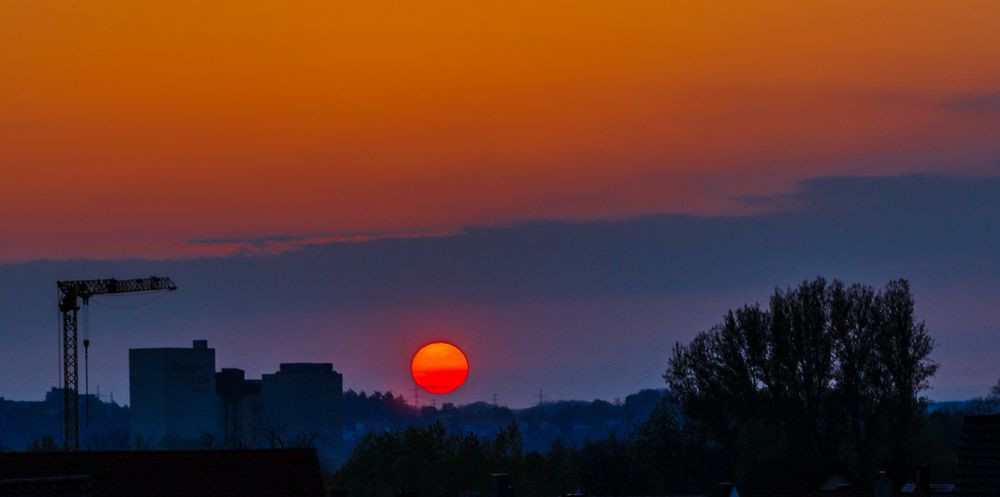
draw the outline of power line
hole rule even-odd
[[[125,306],[114,305],[102,302],[94,296],[91,297],[91,303],[100,306],[120,310],[130,310],[142,308],[152,304],[170,295],[170,292],[149,291],[151,292],[137,292],[140,293],[158,293],[155,296],[147,301],[135,305]]]

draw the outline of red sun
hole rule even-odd
[[[452,392],[461,386],[467,378],[469,367],[468,361],[465,355],[458,347],[446,342],[433,342],[422,347],[416,352],[411,361],[411,373],[414,380],[418,385],[428,392],[436,394],[444,394]]]

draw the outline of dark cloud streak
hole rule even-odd
[[[313,342],[333,344],[327,360],[346,363],[349,384],[393,386],[394,377],[377,364],[397,362],[405,350],[388,347],[385,358],[373,358],[368,366],[353,355],[380,353],[379,343],[398,342],[394,329],[411,322],[416,308],[446,314],[459,323],[477,323],[465,338],[491,344],[497,354],[512,354],[511,362],[493,364],[465,394],[471,399],[538,389],[522,382],[534,372],[543,377],[552,396],[587,396],[579,384],[593,384],[592,396],[619,396],[631,389],[657,384],[671,344],[715,321],[727,308],[765,299],[771,287],[791,285],[818,274],[879,285],[894,277],[913,280],[919,308],[947,344],[939,384],[945,397],[968,391],[971,384],[990,384],[998,373],[963,366],[960,376],[948,376],[949,363],[962,362],[962,340],[995,329],[999,314],[958,315],[949,302],[964,302],[977,309],[1000,294],[1000,179],[929,176],[819,178],[804,182],[796,194],[757,200],[769,212],[739,217],[649,216],[624,220],[585,222],[531,222],[510,226],[469,228],[449,236],[381,237],[365,240],[297,245],[295,250],[256,255],[165,261],[40,261],[0,266],[0,339],[19,346],[0,351],[0,395],[37,398],[52,380],[33,376],[31,356],[55,358],[55,279],[164,274],[176,279],[182,291],[135,313],[103,313],[99,325],[108,347],[103,375],[123,388],[123,350],[129,346],[182,343],[206,335],[240,367],[244,362],[266,369],[272,361],[266,344],[278,344],[285,361],[314,356]],[[311,237],[282,236],[251,243],[300,242]],[[517,352],[530,346],[544,350],[544,354]],[[616,350],[616,356],[600,356],[602,350]],[[230,243],[220,238],[203,243]]]
[[[1000,92],[995,93],[985,93],[968,95],[951,99],[944,104],[945,108],[953,111],[990,114],[995,113],[1000,113]]]

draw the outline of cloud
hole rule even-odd
[[[237,247],[230,257],[156,261],[45,261],[0,265],[0,339],[19,346],[0,350],[0,396],[37,397],[56,380],[54,280],[60,279],[161,274],[172,277],[181,289],[153,305],[127,312],[93,310],[92,375],[105,387],[127,392],[127,347],[181,345],[194,338],[207,338],[218,348],[220,366],[245,367],[251,375],[274,369],[279,361],[330,360],[345,373],[345,383],[356,388],[407,388],[406,355],[430,336],[456,338],[472,350],[477,370],[455,401],[486,399],[493,393],[522,404],[540,387],[555,397],[615,397],[644,386],[657,386],[671,346],[714,323],[727,308],[764,300],[775,286],[792,285],[818,274],[877,285],[899,276],[912,279],[919,311],[942,344],[935,396],[943,398],[996,382],[990,364],[966,361],[971,349],[1000,354],[1000,344],[980,340],[1000,327],[1000,258],[1000,177],[895,176],[818,178],[803,182],[793,194],[751,200],[771,207],[758,214],[737,216],[656,215],[617,220],[577,222],[537,221],[507,226],[471,227],[454,232],[375,235],[291,235],[193,240],[194,245]],[[38,357],[53,357],[51,374],[38,372]]]
[[[1000,92],[992,93],[973,94],[955,98],[949,100],[944,103],[944,107],[950,110],[961,112],[978,113],[987,114],[1000,113]]]
[[[197,247],[202,246],[207,247],[211,254],[262,256],[269,256],[302,249],[309,246],[339,243],[360,243],[391,239],[405,239],[449,236],[458,233],[458,230],[444,230],[403,232],[318,234],[280,235],[269,235],[250,237],[223,237],[197,238],[188,240],[184,243]]]

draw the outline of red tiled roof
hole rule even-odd
[[[225,497],[229,496],[292,497],[319,497],[323,495],[322,479],[315,449],[247,450],[70,452],[0,453],[0,480],[24,480],[63,477],[87,477],[94,497],[148,496],[153,497]]]

